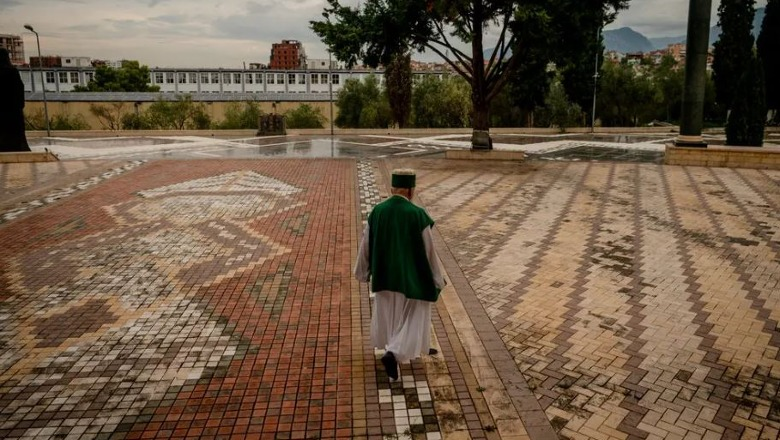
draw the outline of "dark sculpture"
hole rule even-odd
[[[24,86],[18,70],[11,64],[9,52],[5,48],[0,48],[0,152],[30,151],[25,134],[25,123],[23,111],[25,105]]]

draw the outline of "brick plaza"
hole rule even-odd
[[[780,171],[668,166],[647,163],[530,161],[524,163],[449,161],[435,155],[364,156],[348,158],[212,159],[75,158],[52,163],[0,165],[0,438],[462,438],[549,439],[560,438],[775,439],[780,429],[780,330]],[[436,354],[401,367],[401,381],[390,384],[368,339],[371,298],[366,286],[350,276],[365,213],[388,193],[389,171],[398,165],[418,169],[418,200],[437,222],[435,240],[450,284],[433,310]]]

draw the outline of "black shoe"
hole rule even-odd
[[[434,348],[430,348],[428,354],[432,356],[438,354],[438,350]]]
[[[398,379],[398,366],[397,362],[393,353],[388,351],[381,359],[387,373],[388,377],[395,381]]]

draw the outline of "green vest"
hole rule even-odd
[[[375,206],[368,218],[369,230],[369,248],[372,291],[393,291],[403,293],[407,298],[434,302],[438,299],[439,291],[435,286],[431,269],[426,253],[422,233],[426,227],[433,226],[434,222],[425,211],[402,196],[395,195]]]

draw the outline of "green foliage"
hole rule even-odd
[[[308,104],[302,104],[294,109],[285,112],[285,124],[287,128],[296,129],[323,128],[327,118],[324,116],[319,108],[313,107]]]
[[[78,86],[74,87],[74,92],[155,92],[159,91],[159,86],[151,86],[148,84],[150,79],[149,68],[146,66],[140,66],[139,61],[128,61],[126,60],[122,62],[122,67],[118,69],[106,66],[100,66],[96,68],[95,75],[93,79],[85,86]]]
[[[387,128],[391,122],[390,110],[386,95],[380,89],[378,80],[374,75],[370,75],[362,81],[355,79],[350,79],[346,81],[343,87],[339,92],[336,104],[339,110],[338,115],[335,120],[336,125],[343,128]]]
[[[400,128],[404,128],[408,123],[411,111],[412,82],[411,55],[407,53],[395,55],[386,67],[385,74],[385,85],[392,116],[393,120]]]
[[[721,0],[718,10],[721,33],[719,40],[714,43],[713,78],[715,83],[716,101],[725,108],[730,110],[735,96],[735,86],[741,78],[743,71],[750,61],[753,51],[754,39],[751,32],[755,11],[754,6],[756,0]]]
[[[171,129],[175,130],[192,129],[208,129],[211,123],[210,118],[206,112],[204,103],[193,103],[191,95],[177,95],[175,101],[166,101],[161,98],[150,106],[143,114],[142,118],[144,121],[141,125],[146,126],[152,129]]]
[[[78,114],[73,115],[66,113],[53,115],[49,121],[49,128],[52,130],[87,130],[91,128],[82,115]],[[44,109],[38,109],[25,115],[25,130],[46,130],[46,121]]]
[[[737,85],[731,111],[726,127],[727,145],[756,146],[761,146],[763,142],[766,112],[763,71],[762,65],[755,55],[753,56],[747,65]]]
[[[126,111],[126,103],[122,102],[115,102],[106,105],[91,103],[89,107],[90,113],[97,118],[103,129],[112,130],[120,130],[122,127],[122,119]]]
[[[604,126],[637,126],[652,120],[654,115],[662,100],[662,94],[654,85],[650,75],[646,73],[638,74],[631,65],[623,64],[604,63],[600,81],[600,88],[603,92],[598,95],[596,114]]]
[[[472,109],[469,86],[462,78],[445,75],[440,79],[434,75],[427,75],[413,88],[412,101],[412,112],[413,126],[421,128],[456,128],[467,127],[470,123]]]
[[[680,120],[681,112],[683,91],[685,78],[684,69],[676,64],[677,63],[671,55],[665,55],[662,59],[660,64],[652,71],[653,83],[660,93],[660,103],[662,107],[660,112],[657,112],[655,118],[669,122]]]
[[[581,108],[578,104],[570,102],[563,84],[561,75],[560,74],[551,82],[549,90],[545,99],[545,106],[540,113],[540,120],[547,123],[547,125],[559,128],[562,133],[568,127],[576,126],[582,124],[583,116],[583,112]]]
[[[780,0],[768,0],[765,11],[765,15],[761,27],[761,31],[758,37],[757,42],[758,55],[762,62],[764,72],[766,96],[766,104],[768,108],[777,111],[780,107]]]
[[[144,114],[126,113],[121,118],[121,126],[123,130],[150,130],[154,128],[149,120],[145,116]]]
[[[225,110],[225,116],[223,121],[216,124],[216,128],[221,129],[257,129],[259,119],[263,113],[258,102],[246,101],[240,103],[234,102],[229,103]]]
[[[422,51],[429,50],[444,58],[471,88],[473,114],[471,120],[475,130],[488,130],[490,103],[501,91],[513,74],[529,59],[546,65],[557,51],[561,50],[567,45],[562,43],[578,41],[584,34],[594,35],[597,28],[612,21],[616,12],[626,7],[629,0],[591,0],[585,3],[575,0],[530,0],[521,2],[514,0],[495,0],[486,2],[481,0],[367,0],[359,8],[343,7],[338,0],[329,0],[323,13],[324,21],[311,21],[311,27],[338,59],[352,65],[361,60],[369,66],[388,65],[394,55],[407,52],[411,49]],[[485,58],[483,40],[490,29],[497,30],[498,37],[491,55]],[[471,51],[463,51],[462,47],[469,47]],[[579,49],[572,49],[572,53],[579,53]]]

